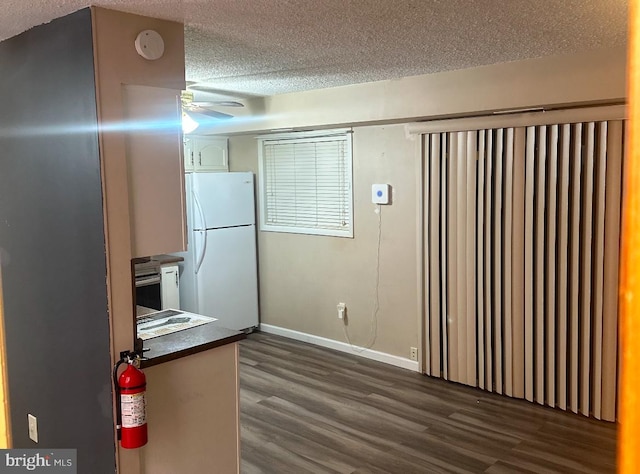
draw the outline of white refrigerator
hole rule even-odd
[[[188,234],[188,251],[180,254],[185,260],[181,263],[180,290],[181,310],[218,318],[220,325],[232,329],[243,330],[258,327],[258,296],[255,217],[254,180],[252,172],[222,172],[218,173],[190,173],[185,176],[186,181]]]

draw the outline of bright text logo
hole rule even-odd
[[[77,455],[76,450],[68,449],[49,450],[29,449],[2,449],[0,452],[0,474],[26,472],[66,474],[77,474],[76,461]]]

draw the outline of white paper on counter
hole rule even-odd
[[[172,309],[168,309],[160,311],[154,312],[137,317],[137,333],[138,337],[144,340],[153,338],[187,329],[212,322],[218,319],[206,316]]]

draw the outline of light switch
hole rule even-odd
[[[372,184],[372,202],[375,204],[389,204],[390,186],[389,184]]]
[[[38,443],[38,436],[37,419],[34,415],[30,414],[28,414],[28,426],[29,438],[36,443]]]

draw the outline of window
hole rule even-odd
[[[259,138],[260,194],[261,198],[260,230],[271,231],[349,237],[353,237],[352,204],[352,157],[351,132],[346,130],[332,130],[317,132],[303,132]]]

